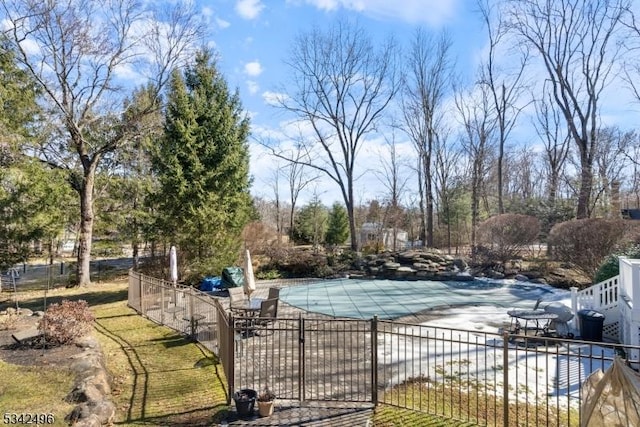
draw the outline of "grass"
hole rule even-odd
[[[48,292],[48,304],[65,299],[87,299],[95,317],[95,334],[102,346],[108,368],[113,377],[113,389],[112,398],[117,408],[116,425],[144,425],[205,426],[214,425],[226,416],[227,410],[226,380],[221,366],[214,355],[198,344],[188,340],[168,328],[160,326],[140,316],[126,305],[127,291],[126,278],[119,278],[110,282],[94,284],[86,288],[58,288]],[[27,368],[0,362],[0,378],[13,378],[0,383],[0,408],[33,413],[51,412],[55,414],[57,425],[66,425],[62,419],[73,407],[61,401],[72,388],[73,378],[70,372],[62,370]],[[43,291],[30,291],[19,296],[19,306],[36,310],[42,309]]]
[[[467,422],[460,422],[452,420],[446,420],[416,411],[388,406],[383,405],[376,408],[372,424],[376,427],[434,427],[468,427],[478,425]]]
[[[373,424],[377,427],[414,426],[472,426],[477,425],[506,426],[503,417],[503,402],[501,398],[489,397],[478,390],[467,393],[463,392],[460,386],[449,386],[434,384],[428,385],[427,381],[419,380],[398,385],[384,394],[381,399],[390,403],[415,410],[401,408],[390,405],[381,405],[376,411]],[[545,425],[577,427],[579,418],[576,410],[572,409],[570,415],[563,411],[558,412],[553,408],[541,402],[540,405],[509,403],[509,426],[517,427],[523,425]],[[438,414],[433,416],[428,414]]]
[[[54,426],[67,426],[63,416],[71,412],[73,405],[67,403],[62,400],[72,388],[73,380],[71,373],[67,370],[48,367],[28,367],[13,365],[0,361],[0,405],[2,416],[6,413],[51,414],[55,417]],[[4,424],[4,420],[0,421]]]

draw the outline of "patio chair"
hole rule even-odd
[[[230,305],[230,308],[233,308],[233,305],[238,303],[243,299],[245,298],[244,291],[242,287],[231,287],[233,288],[228,288]]]
[[[280,289],[271,287],[268,291],[268,299],[278,299],[279,297]]]
[[[261,307],[259,315],[254,321],[253,326],[255,327],[255,331],[256,335],[261,335],[261,332],[267,332],[274,333],[274,329],[268,327],[273,324],[277,318],[278,303],[278,299],[276,298],[274,299],[267,299],[261,302]]]

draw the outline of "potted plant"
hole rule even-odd
[[[267,417],[273,414],[274,406],[276,395],[266,386],[259,394],[257,398],[258,406],[258,410],[261,417]]]
[[[233,398],[235,402],[237,413],[240,418],[248,418],[253,416],[254,410],[254,406],[256,399],[256,391],[251,389],[243,389],[234,393]]]

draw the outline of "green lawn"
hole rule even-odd
[[[172,330],[158,325],[140,316],[126,305],[126,300],[94,306],[97,336],[103,347],[108,369],[113,376],[113,398],[118,410],[117,423],[127,425],[211,425],[226,415],[226,380],[221,366],[213,354],[200,345],[187,340]]]
[[[160,326],[140,316],[126,305],[127,283],[125,277],[112,282],[92,284],[89,288],[57,289],[48,294],[48,303],[57,302],[64,298],[73,300],[82,299],[87,300],[96,318],[95,326],[96,336],[102,344],[108,369],[113,377],[113,399],[118,409],[116,420],[116,425],[142,425],[207,426],[214,425],[227,414],[226,381],[222,368],[213,354],[198,344],[185,339],[171,329]],[[64,370],[27,368],[0,362],[0,378],[11,378],[12,381],[0,381],[0,408],[9,408],[13,411],[38,412],[53,412],[56,416],[57,425],[66,425],[62,420],[72,407],[61,400],[71,390],[73,379],[70,373]],[[42,296],[38,292],[20,296],[20,306],[38,310],[42,305]]]

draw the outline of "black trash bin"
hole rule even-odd
[[[256,400],[257,396],[257,392],[252,389],[242,389],[234,393],[233,398],[235,402],[237,412],[239,417],[244,419],[252,417],[254,414],[254,407]]]
[[[586,309],[578,311],[579,326],[581,338],[584,340],[601,342],[602,340],[603,325],[605,317],[604,313],[589,309]]]

